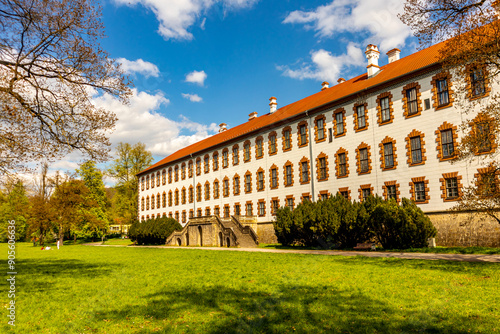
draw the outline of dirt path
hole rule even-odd
[[[363,251],[347,251],[325,250],[293,250],[277,249],[255,248],[233,248],[211,247],[190,247],[168,246],[133,246],[111,245],[103,245],[99,243],[84,244],[88,246],[111,247],[157,248],[174,249],[191,249],[202,250],[225,251],[261,252],[272,253],[285,253],[306,254],[325,255],[348,256],[362,256],[371,257],[394,258],[410,259],[431,260],[444,260],[453,261],[476,262],[481,262],[500,263],[500,255],[470,254],[446,254],[424,253],[383,252]]]

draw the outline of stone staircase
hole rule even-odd
[[[258,247],[258,238],[256,234],[253,229],[248,226],[244,226],[233,216],[229,218],[219,218],[220,222],[224,227],[226,229],[231,229],[235,236],[236,242],[236,246],[246,248]]]
[[[243,226],[236,217],[220,218],[216,216],[192,217],[181,231],[175,231],[166,239],[166,245],[179,246],[195,246],[228,247],[243,247],[245,248],[258,247],[258,237],[254,230],[249,226]]]

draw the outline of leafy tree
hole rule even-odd
[[[74,230],[75,236],[75,240],[77,236],[84,237],[93,237],[93,238],[102,236],[109,225],[109,219],[107,210],[109,206],[103,181],[103,175],[101,171],[97,169],[94,161],[87,161],[81,165],[79,169],[76,172],[82,179],[88,191],[87,197],[84,199],[91,203],[96,203],[85,210],[87,210],[85,217],[93,216],[92,218],[86,221],[82,221],[80,228]]]
[[[30,217],[28,221],[29,228],[28,229],[28,233],[31,237],[39,240],[39,244],[43,246],[48,233],[52,231],[54,226],[53,222],[55,219],[54,212],[49,200],[56,183],[56,178],[53,179],[48,176],[48,172],[49,166],[47,162],[42,162],[41,169],[39,176],[34,179],[34,190],[35,194],[30,198],[31,207],[29,213]]]
[[[13,182],[7,185],[6,194],[2,194],[0,197],[0,241],[7,241],[7,227],[10,221],[14,220],[16,228],[16,240],[24,241],[26,237],[27,221],[29,218],[28,214],[30,206],[25,187],[22,181],[16,178]]]
[[[100,207],[92,197],[90,191],[82,180],[69,180],[57,186],[51,198],[50,203],[54,210],[56,218],[55,221],[58,232],[58,240],[62,243],[66,234],[75,233],[85,233],[89,234],[93,231],[98,232],[106,228],[105,222],[97,217],[92,210]]]
[[[116,120],[114,113],[95,106],[91,99],[99,94],[108,94],[126,101],[130,93],[128,82],[117,64],[98,44],[103,35],[100,7],[92,0],[0,0],[0,111],[2,116],[0,120],[0,171],[26,167],[26,163],[47,158],[49,160],[62,157],[76,149],[99,161],[107,157],[109,142],[106,133],[114,127]]]
[[[120,142],[116,148],[116,153],[117,157],[109,168],[108,171],[112,177],[118,180],[119,185],[131,182],[137,182],[136,175],[141,171],[150,166],[153,161],[153,157],[151,152],[147,151],[145,144],[139,142],[133,146],[128,143],[124,143]]]
[[[54,222],[56,221],[56,212],[55,212],[51,202],[50,202],[38,194],[30,199],[31,204],[30,213],[30,217],[28,221],[29,228],[28,231],[32,238],[36,238],[39,240],[39,244],[43,246],[48,234],[55,228]]]
[[[113,198],[114,208],[118,220],[124,222],[125,224],[133,222],[137,218],[138,212],[138,183],[136,174],[150,166],[153,161],[152,153],[147,151],[144,143],[138,143],[133,146],[127,143],[120,142],[116,149],[117,158],[113,162],[107,171],[109,175],[117,180],[115,188],[117,191]]]
[[[500,163],[498,145],[500,134],[500,94],[491,92],[487,95],[485,83],[493,84],[498,82],[497,77],[500,73],[500,22],[498,18],[500,3],[483,0],[436,1],[432,0],[406,0],[404,11],[400,16],[401,20],[410,27],[418,38],[422,48],[441,41],[440,58],[444,69],[454,74],[454,82],[455,101],[467,117],[461,125],[462,135],[456,155],[459,161],[478,161],[488,170],[488,174],[479,178],[489,177],[494,186],[487,192],[482,189],[484,182],[479,180],[464,188],[463,195],[455,209],[462,211],[482,211],[486,213],[500,224]],[[471,82],[477,79],[479,83],[473,88]]]

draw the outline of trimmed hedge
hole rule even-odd
[[[328,248],[353,248],[358,243],[377,241],[385,248],[396,248],[400,249],[426,246],[428,238],[435,236],[437,232],[427,216],[412,202],[404,198],[400,206],[394,201],[386,201],[379,197],[370,197],[361,203],[357,202],[352,202],[337,194],[337,195],[314,203],[306,201],[298,205],[293,211],[286,207],[278,209],[274,226],[278,241],[284,245],[299,245]]]
[[[139,220],[134,221],[129,230],[128,234],[130,239],[140,245],[147,244],[155,244],[153,245],[165,244],[167,237],[171,235],[175,231],[182,230],[182,225],[172,218],[162,217],[147,220],[142,222],[138,221]]]

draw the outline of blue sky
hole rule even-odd
[[[403,0],[363,0],[307,1],[285,0],[278,1],[260,0],[102,0],[103,20],[107,37],[100,45],[121,64],[134,82],[134,92],[129,105],[122,105],[108,96],[95,97],[96,104],[113,110],[119,118],[116,129],[110,137],[114,146],[121,141],[132,143],[143,142],[153,153],[156,161],[183,147],[215,133],[222,121],[232,127],[247,121],[250,113],[256,111],[261,116],[269,111],[269,98],[276,95],[279,108],[319,91],[324,80],[334,85],[339,77],[350,78],[366,70],[365,46],[370,43],[378,45],[381,52],[380,64],[387,63],[386,51],[396,47],[400,48],[402,57],[415,51],[416,44],[408,29],[396,16],[402,9]],[[53,168],[73,167],[79,158],[75,155],[62,162],[55,164]]]

